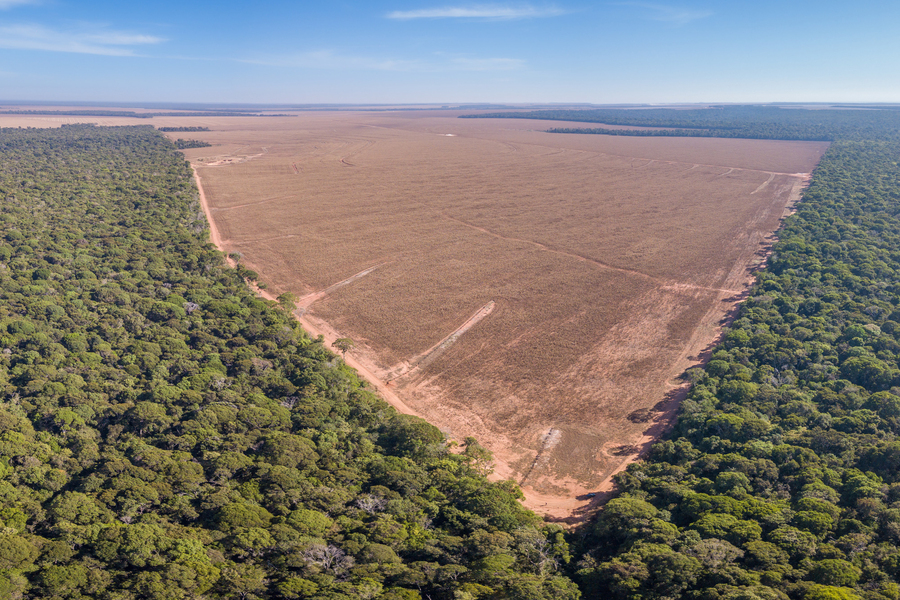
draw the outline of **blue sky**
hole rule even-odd
[[[867,102],[900,102],[900,1],[756,0],[666,2],[561,0],[552,2],[463,2],[452,0],[295,1],[197,0],[127,2],[100,0],[0,0],[0,100],[241,103],[364,103],[551,102],[627,103],[814,101]]]

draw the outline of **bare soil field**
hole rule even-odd
[[[775,231],[827,146],[823,143],[691,138],[640,138],[543,133],[567,123],[504,119],[455,119],[459,111],[427,111],[307,113],[281,118],[154,118],[152,125],[204,125],[212,131],[168,134],[208,141],[215,146],[185,151],[198,173],[222,248],[242,254],[242,263],[257,271],[275,295],[288,290],[300,297],[298,316],[314,333],[355,339],[356,348],[347,354],[386,394],[457,439],[472,435],[496,454],[498,475],[521,482],[529,508],[561,519],[591,509],[586,493],[608,490],[610,476],[634,458],[666,428],[685,389],[678,376],[701,359],[764,258]]]

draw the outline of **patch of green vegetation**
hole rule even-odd
[[[713,137],[821,141],[848,140],[900,140],[900,111],[888,108],[859,110],[830,108],[811,109],[753,105],[743,106],[726,105],[699,109],[675,109],[671,108],[643,109],[540,110],[536,111],[491,113],[475,115],[464,115],[459,118],[508,118],[554,120],[597,123],[620,126],[674,128],[666,130],[587,128],[554,128],[547,131],[554,133],[576,133],[626,136]]]
[[[246,268],[230,269],[210,242],[189,165],[153,127],[66,126],[59,129],[0,129],[0,498],[0,597],[53,599],[338,598],[529,598],[578,599],[579,590],[556,570],[570,560],[562,530],[546,525],[516,502],[521,493],[512,482],[487,482],[489,454],[472,439],[456,454],[436,428],[419,419],[399,414],[366,389],[341,359],[303,332],[287,309],[254,296],[245,285]]]
[[[180,138],[175,141],[176,148],[180,150],[185,149],[210,147],[213,145],[204,141],[190,139],[186,140]]]
[[[198,132],[209,131],[208,127],[199,126],[165,127],[164,126],[156,128],[161,132]]]

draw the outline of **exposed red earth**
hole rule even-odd
[[[356,340],[347,358],[397,409],[424,417],[458,440],[472,434],[496,454],[496,475],[520,481],[529,507],[552,518],[574,521],[588,512],[611,487],[611,476],[639,456],[668,426],[686,389],[678,376],[697,363],[752,280],[752,270],[763,261],[781,219],[796,200],[826,144],[689,138],[620,138],[542,133],[540,121],[464,120],[415,114],[341,114],[305,115],[257,130],[230,120],[203,120],[213,131],[198,136],[218,146],[188,151],[209,199],[210,219],[223,232],[222,248],[237,253],[276,292],[290,291],[301,297],[300,318],[311,333]]]

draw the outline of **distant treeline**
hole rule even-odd
[[[209,127],[195,126],[187,126],[183,127],[157,127],[158,131],[163,132],[198,132],[209,131]]]
[[[184,149],[197,148],[210,147],[213,145],[204,141],[190,139],[186,140],[180,138],[175,141],[176,148],[180,150]]]
[[[753,139],[770,139],[808,141],[832,141],[831,136],[823,135],[819,137],[804,135],[791,136],[785,132],[734,130],[684,129],[618,129],[596,128],[551,128],[545,131],[551,133],[595,134],[616,136],[639,137],[707,137]]]
[[[523,112],[504,112],[475,115],[464,115],[459,118],[508,118],[571,121],[637,127],[670,128],[649,130],[614,130],[603,128],[555,128],[548,131],[554,133],[580,133],[629,136],[719,137],[736,138],[820,141],[849,140],[900,140],[900,110],[865,110],[786,108],[767,106],[717,106],[703,109],[601,109],[579,110],[546,110]]]

